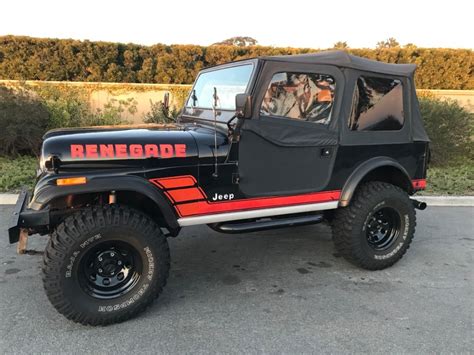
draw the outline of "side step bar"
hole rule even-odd
[[[223,233],[234,234],[276,229],[280,228],[305,225],[316,224],[322,222],[325,217],[321,214],[316,215],[312,215],[296,216],[261,220],[241,222],[230,222],[210,224],[209,226],[214,230]]]

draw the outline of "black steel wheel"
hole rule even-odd
[[[394,208],[388,207],[383,207],[371,214],[367,223],[366,231],[366,235],[368,243],[373,249],[378,251],[385,250],[391,247],[394,242],[397,238],[400,232],[401,222],[400,214]]]
[[[332,222],[333,234],[336,249],[345,259],[360,267],[371,270],[383,269],[392,265],[403,257],[409,247],[415,233],[416,217],[414,207],[407,193],[397,186],[382,182],[368,182],[358,188],[348,207],[338,209]]]
[[[166,238],[157,224],[141,212],[125,206],[108,205],[92,207],[75,213],[58,226],[51,236],[44,255],[43,270],[43,282],[46,293],[53,306],[67,318],[79,323],[93,325],[105,325],[126,320],[140,313],[158,297],[166,283],[169,270],[169,250]]]
[[[119,241],[107,241],[109,242],[100,243],[86,252],[80,263],[78,276],[80,284],[84,291],[91,296],[98,299],[113,299],[126,294],[132,290],[139,281],[142,276],[143,270],[143,262],[141,256],[133,246],[125,242]]]

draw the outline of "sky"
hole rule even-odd
[[[208,45],[235,36],[249,36],[255,38],[260,45],[320,48],[331,48],[336,41],[346,41],[351,48],[374,48],[377,42],[394,36],[401,45],[410,43],[424,47],[474,48],[474,33],[472,19],[474,4],[469,0],[430,1],[412,0],[383,1],[361,0],[311,0],[240,0],[236,1],[188,0],[61,0],[5,0],[0,7],[0,36],[9,34],[39,37],[85,39],[150,45],[155,43]]]

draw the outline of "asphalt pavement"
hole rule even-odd
[[[474,211],[473,207],[433,207],[418,213],[417,231],[411,247],[403,259],[391,268],[374,272],[357,269],[335,253],[329,228],[324,224],[240,235],[221,235],[204,226],[184,229],[178,238],[170,239],[172,266],[167,287],[156,303],[139,317],[121,324],[104,327],[87,327],[70,322],[57,313],[49,303],[43,291],[40,271],[41,255],[18,256],[15,252],[16,245],[8,245],[6,229],[13,206],[0,206],[0,353],[193,353],[386,353],[436,353],[459,352],[470,353],[474,351],[473,330],[474,296],[473,291]],[[47,237],[32,236],[28,248],[42,251]]]

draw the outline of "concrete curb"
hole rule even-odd
[[[416,195],[414,198],[420,201],[427,203],[428,207],[431,206],[448,206],[469,207],[474,207],[474,196],[422,196]]]
[[[414,199],[425,202],[430,206],[447,206],[470,207],[474,207],[474,196],[421,196],[417,195]],[[18,195],[16,194],[0,194],[0,205],[13,205],[16,203]]]
[[[16,204],[17,198],[18,198],[18,194],[0,194],[0,205],[12,205]]]

